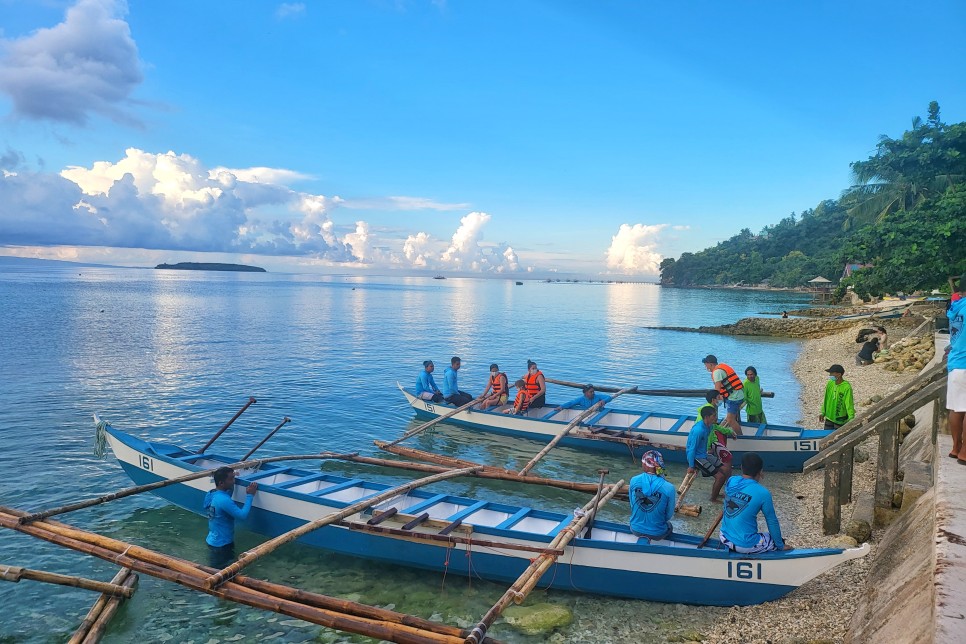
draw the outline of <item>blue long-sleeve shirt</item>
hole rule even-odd
[[[563,409],[569,409],[573,408],[580,409],[588,409],[595,404],[602,402],[608,402],[613,398],[610,396],[595,392],[593,398],[589,399],[583,394],[576,398],[559,406]]]
[[[209,491],[206,495],[203,506],[209,519],[209,532],[206,538],[206,542],[213,547],[225,546],[234,542],[234,528],[235,520],[245,520],[248,516],[252,506],[253,494],[246,495],[246,500],[243,506],[239,507],[228,492],[218,489]]]
[[[416,391],[417,397],[424,392],[435,393],[439,391],[439,389],[435,382],[431,373],[424,370],[418,375],[416,382]]]
[[[457,370],[450,367],[445,367],[444,374],[444,381],[442,389],[443,397],[448,398],[456,394],[459,392],[457,378]]]
[[[752,548],[759,543],[757,517],[760,512],[764,515],[769,533],[778,549],[783,549],[785,545],[774,507],[771,492],[755,480],[736,475],[729,478],[725,487],[724,513],[721,526],[721,533],[730,541],[741,548]]]
[[[707,458],[707,444],[711,429],[703,420],[695,423],[689,433],[686,450],[687,454],[688,465],[691,469],[695,467],[695,460],[699,458]]]
[[[960,369],[966,369],[966,325],[964,325],[964,317],[966,317],[966,298],[962,298],[951,303],[947,316],[949,320],[950,339],[949,344],[950,349],[947,360],[947,367],[949,371]]]
[[[662,477],[645,472],[632,478],[629,487],[629,494],[631,509],[630,528],[636,533],[651,537],[663,537],[671,527],[670,521],[674,514],[675,496],[675,489],[673,485]]]

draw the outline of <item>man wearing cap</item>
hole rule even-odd
[[[480,406],[481,409],[485,410],[491,407],[499,406],[505,404],[508,399],[509,386],[507,377],[505,373],[501,372],[497,363],[490,364],[490,375],[487,386],[481,396],[483,400]]]
[[[726,479],[731,473],[731,465],[723,462],[715,453],[708,450],[708,441],[717,416],[716,410],[710,406],[706,406],[701,409],[701,421],[695,423],[689,432],[686,449],[689,474],[700,470],[702,477],[713,477],[714,481],[710,498],[711,502],[719,502],[719,493]]]
[[[635,535],[651,540],[660,540],[668,538],[672,532],[672,525],[670,521],[674,514],[675,498],[675,487],[664,478],[664,459],[660,452],[652,450],[644,453],[642,457],[642,465],[643,473],[632,478],[629,485],[629,496],[631,508],[630,528]]]
[[[461,359],[457,356],[451,357],[451,366],[444,369],[444,382],[442,390],[442,394],[445,401],[458,407],[466,404],[472,401],[473,397],[469,394],[459,390],[458,386],[457,373],[461,366]]]
[[[757,453],[749,452],[744,455],[741,463],[742,475],[730,477],[725,488],[725,499],[719,540],[730,550],[744,554],[752,554],[766,552],[772,550],[792,550],[784,541],[775,511],[771,493],[761,483],[763,476],[763,461]],[[758,531],[758,516],[760,512],[765,518],[768,532],[762,533]]]
[[[605,394],[596,393],[594,386],[591,383],[582,387],[582,395],[559,406],[558,409],[588,409],[594,405],[601,402],[605,403],[610,401],[612,397]]]
[[[957,458],[959,464],[966,465],[966,327],[963,322],[966,315],[966,272],[959,280],[958,293],[952,294],[960,296],[951,299],[947,315],[949,322],[950,337],[947,349],[947,394],[948,424],[953,440],[953,448],[949,456]]]
[[[739,418],[739,413],[744,401],[743,385],[741,379],[729,365],[719,362],[715,355],[709,354],[702,361],[706,369],[711,373],[714,384],[716,388],[725,400],[726,417],[721,423],[731,428],[737,436],[742,434]]]
[[[855,417],[853,394],[851,384],[843,379],[844,369],[840,364],[833,364],[825,371],[829,373],[829,380],[826,386],[824,401],[819,417],[819,422],[824,422],[824,429],[831,430],[837,429]]]
[[[424,369],[417,378],[416,385],[416,394],[419,399],[435,402],[442,402],[443,396],[435,382],[432,374],[434,370],[434,364],[430,359],[423,362]]]

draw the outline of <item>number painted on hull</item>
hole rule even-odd
[[[818,440],[799,440],[794,442],[794,451],[809,452],[818,451]]]
[[[748,580],[753,579],[762,580],[762,563],[753,564],[752,562],[734,562],[728,561],[727,577],[731,579]]]
[[[431,413],[435,413],[434,405],[427,403],[425,405],[426,412],[427,411]]]
[[[140,457],[140,461],[139,465],[144,469],[149,471],[153,471],[153,460],[147,456],[141,455]]]

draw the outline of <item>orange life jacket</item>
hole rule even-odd
[[[516,395],[514,404],[514,408],[518,408],[522,412],[527,410],[531,399],[532,398],[525,389],[519,389]]]
[[[718,363],[713,370],[721,369],[725,371],[726,375],[725,379],[719,382],[715,382],[715,386],[724,398],[728,398],[733,393],[743,389],[742,382],[740,378],[732,368],[726,364],[722,363]],[[712,371],[712,378],[715,376]]]
[[[526,391],[531,398],[536,396],[540,391],[540,386],[537,379],[544,374],[539,370],[532,374],[528,373],[524,379],[525,381],[525,387]]]
[[[502,372],[490,376],[489,382],[492,387],[493,394],[502,394],[507,393],[508,386],[506,374]]]

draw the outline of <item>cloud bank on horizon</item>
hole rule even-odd
[[[462,216],[450,240],[437,238],[426,232],[379,229],[362,220],[337,223],[332,214],[350,210],[466,212],[469,203],[442,203],[419,196],[391,196],[363,199],[344,199],[295,189],[291,186],[312,179],[307,173],[283,168],[207,166],[189,153],[152,153],[130,146],[120,160],[93,160],[90,166],[70,166],[56,173],[27,169],[23,152],[10,149],[0,156],[0,245],[10,247],[70,246],[228,253],[313,259],[322,264],[448,270],[482,274],[551,271],[559,267],[526,265],[508,242],[487,242],[483,233],[492,215],[476,210]],[[138,48],[125,17],[128,7],[122,0],[80,0],[68,9],[63,22],[20,38],[0,40],[0,92],[10,97],[13,119],[44,121],[67,127],[86,127],[98,116],[131,127],[139,127],[133,94],[145,78]],[[604,255],[608,271],[628,275],[655,275],[658,271],[657,240],[665,225],[622,224]],[[281,4],[275,17],[290,20],[305,13],[304,3]]]

